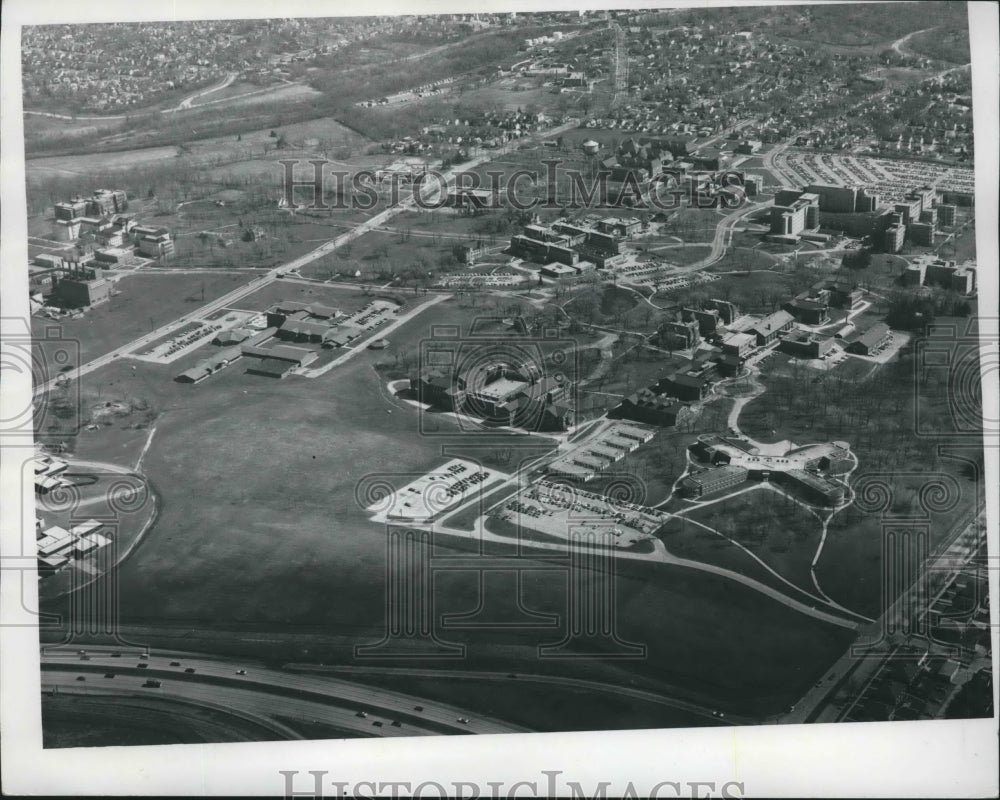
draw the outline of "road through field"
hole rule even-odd
[[[381,227],[394,217],[417,206],[415,198],[410,197],[360,223],[350,230],[291,261],[273,268],[263,275],[185,315],[98,358],[36,385],[33,396],[38,397],[55,388],[60,381],[78,379],[110,363],[123,355],[150,344],[175,332],[188,324],[225,308],[278,279],[280,273],[296,270],[333,252],[338,248],[374,229]],[[563,125],[534,134],[530,139],[541,139],[557,135],[576,126],[578,121],[572,120]],[[488,152],[460,166],[462,171],[468,171],[494,159],[494,153]],[[455,183],[457,168],[443,173],[443,183],[449,187]]]

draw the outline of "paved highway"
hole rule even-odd
[[[875,650],[867,656],[854,653],[855,642],[814,686],[779,721],[790,724],[818,721],[833,721],[842,715],[838,709],[831,709],[829,702],[843,682],[852,674],[866,686],[890,654],[890,648],[884,644],[885,652],[881,654]],[[973,521],[957,523],[951,534],[933,556],[926,561],[925,575],[943,575],[960,563],[967,563],[972,555],[961,550],[961,544],[976,525],[985,526],[981,510]],[[900,630],[902,622],[912,614],[915,594],[924,590],[916,584],[899,597],[875,622],[859,631],[859,642],[879,642],[891,619],[893,629]],[[924,603],[922,616],[933,603]],[[825,719],[830,710],[835,712],[832,719]]]
[[[400,667],[339,667],[317,668],[306,665],[286,665],[286,668],[307,671],[320,671],[341,674],[369,674],[401,675],[442,679],[451,676],[464,678],[485,679],[504,682],[535,683],[582,689],[587,691],[608,693],[641,700],[648,703],[679,709],[713,719],[722,719],[731,724],[753,724],[759,720],[742,716],[721,716],[718,712],[703,705],[627,686],[607,684],[578,678],[534,674],[442,669],[438,670]]]
[[[733,231],[737,224],[750,215],[773,204],[773,200],[751,204],[733,212],[723,219],[716,228],[709,255],[689,265],[679,268],[683,271],[697,271],[718,262],[725,254],[728,247],[731,243]]]
[[[69,676],[72,683],[107,684],[133,689],[149,679],[161,681],[160,688],[147,690],[168,698],[172,696],[191,701],[232,701],[234,707],[253,713],[324,721],[339,727],[362,727],[367,734],[386,735],[494,734],[526,731],[519,727],[471,713],[456,707],[396,692],[354,683],[334,677],[295,674],[245,662],[241,664],[197,654],[155,651],[143,660],[139,651],[92,645],[86,649],[86,657],[71,651],[42,650],[43,684],[57,680],[54,675]],[[102,677],[108,673],[115,673],[114,679]],[[368,716],[357,717],[359,710]],[[399,721],[401,726],[392,726],[393,721]],[[82,674],[85,681],[76,680]]]

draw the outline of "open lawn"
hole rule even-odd
[[[385,535],[357,503],[354,489],[365,476],[415,474],[440,464],[447,453],[461,456],[470,436],[453,436],[454,425],[442,416],[435,431],[418,434],[416,409],[388,395],[382,378],[371,368],[378,355],[367,351],[321,378],[275,380],[247,375],[239,363],[195,386],[172,382],[177,366],[115,364],[83,378],[88,396],[101,387],[131,396],[156,391],[156,431],[143,462],[143,471],[164,500],[156,526],[118,574],[124,626],[162,643],[186,630],[189,646],[255,654],[273,660],[351,661],[353,644],[378,641],[384,628]],[[627,682],[712,697],[718,706],[765,714],[785,708],[848,643],[844,632],[807,618],[729,582],[670,568],[619,564],[618,592],[619,636],[648,646],[646,658],[610,662],[599,659],[537,659],[536,645],[562,638],[559,629],[448,629],[443,638],[468,644],[465,668],[516,671],[530,662],[532,671],[576,675],[615,683]],[[565,616],[566,586],[563,566],[524,557],[523,607]],[[476,607],[476,573],[451,572],[436,582],[436,613],[459,613]],[[100,433],[80,435],[78,455],[111,457]],[[473,310],[452,301],[435,307],[434,322],[461,321]],[[432,319],[416,318],[394,338],[414,342],[427,332]],[[468,552],[470,542],[437,536],[437,552]],[[497,441],[472,443],[484,454],[505,446],[504,434],[490,435]],[[227,645],[211,644],[216,631],[236,631]],[[499,616],[524,613],[510,607]],[[502,593],[488,602],[503,605]]]
[[[144,273],[123,276],[117,283],[118,295],[86,312],[80,319],[66,319],[56,322],[37,316],[32,318],[32,332],[34,337],[45,337],[45,330],[53,326],[61,327],[61,338],[79,342],[80,363],[87,362],[155,329],[248,282],[248,274],[221,272],[192,274]]]
[[[749,549],[777,573],[798,587],[811,592],[815,591],[811,580],[809,567],[819,542],[821,527],[820,520],[784,494],[766,487],[740,494],[730,499],[688,513],[690,519],[716,530]]]
[[[262,311],[279,301],[289,301],[324,304],[337,308],[346,313],[354,311],[369,303],[375,294],[344,287],[334,287],[296,281],[279,279],[239,300],[236,304],[241,310]]]
[[[788,438],[798,443],[843,439],[849,442],[860,463],[851,481],[853,487],[873,478],[888,485],[892,514],[914,513],[928,520],[931,543],[941,542],[955,526],[967,518],[981,491],[982,446],[972,439],[953,451],[939,449],[940,436],[955,436],[954,406],[949,404],[946,373],[943,378],[936,370],[921,370],[915,396],[914,358],[904,353],[903,357],[873,370],[870,362],[844,363],[819,382],[813,382],[808,370],[784,369],[761,377],[768,391],[746,404],[740,416],[740,428],[749,435],[766,443]],[[820,584],[834,600],[872,617],[880,611],[882,571],[882,511],[851,508],[835,516],[817,570]],[[945,513],[922,507],[919,489],[933,482],[937,473],[944,473],[948,496],[955,500]],[[963,345],[959,338],[941,345],[962,349]],[[950,320],[963,330],[968,320]]]

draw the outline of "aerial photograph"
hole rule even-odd
[[[829,4],[27,25],[19,36],[31,318],[24,323],[35,386],[20,477],[34,494],[43,746],[54,748],[992,718],[994,698],[986,517],[984,426],[977,274],[972,69],[965,2]]]

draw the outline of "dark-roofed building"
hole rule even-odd
[[[251,332],[242,328],[233,328],[235,329],[224,330],[219,332],[212,341],[212,344],[226,346],[236,345],[242,343],[251,336]]]
[[[287,319],[280,327],[277,333],[278,338],[288,341],[323,343],[332,337],[336,329],[324,322],[302,319]]]
[[[784,304],[782,308],[789,313],[799,322],[809,325],[821,325],[829,322],[829,304],[817,296],[811,296],[805,293]]]
[[[296,365],[291,361],[274,358],[257,358],[246,371],[250,374],[281,379],[287,376]]]
[[[197,383],[241,358],[242,352],[240,347],[234,346],[225,348],[209,357],[198,362],[191,368],[177,375],[175,381],[183,383]]]
[[[853,335],[844,349],[853,354],[868,356],[885,345],[889,340],[892,331],[886,323],[879,322],[874,324],[862,333]]]
[[[707,337],[716,333],[720,326],[720,313],[718,309],[714,308],[699,309],[689,308],[682,308],[682,319],[686,321],[695,320],[698,324],[701,336]]]
[[[316,352],[305,348],[287,345],[276,345],[268,347],[244,344],[241,349],[244,356],[260,358],[276,359],[289,362],[297,366],[302,366],[312,362],[319,356]]]
[[[830,306],[836,308],[844,308],[852,310],[860,304],[863,298],[863,290],[855,283],[849,281],[824,279],[817,282],[811,287],[813,293],[826,292],[826,299]]]
[[[619,407],[614,411],[615,416],[640,422],[667,427],[675,426],[691,416],[691,411],[689,407],[675,398],[665,394],[661,394],[649,388],[644,388],[623,400]]]
[[[306,311],[313,317],[319,319],[330,319],[339,316],[341,312],[338,309],[318,303],[313,303],[306,307]]]
[[[665,322],[660,330],[661,341],[664,346],[670,348],[688,349],[696,347],[700,341],[699,326],[696,320],[677,322]]]
[[[682,494],[689,497],[700,497],[707,494],[740,485],[748,479],[748,472],[744,467],[726,465],[707,469],[693,473],[682,480],[679,487]]]
[[[665,392],[681,400],[695,402],[703,399],[710,393],[710,383],[705,377],[686,373],[677,373],[660,380],[656,385],[657,391]]]
[[[411,388],[416,391],[419,401],[449,411],[458,411],[465,402],[465,390],[451,374],[443,370],[432,368],[423,371],[418,378],[411,378]]]

